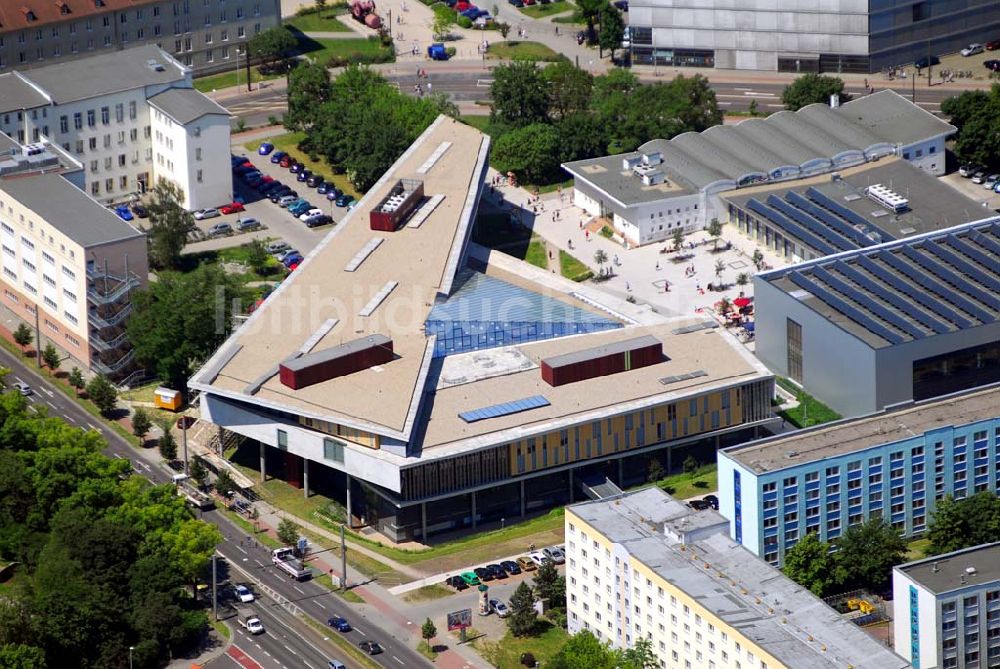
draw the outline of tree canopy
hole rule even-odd
[[[493,101],[491,119],[516,128],[548,121],[549,105],[549,95],[546,90],[546,83],[541,71],[534,61],[516,60],[515,61],[497,66],[493,71],[493,81],[491,85],[491,96]]]
[[[950,117],[951,123],[958,128],[955,144],[955,153],[964,162],[996,169],[1000,167],[1000,134],[995,131],[1000,125],[1000,84],[994,84],[989,92],[983,91],[968,91],[943,101],[941,107],[942,112]]]
[[[829,104],[831,94],[836,94],[840,96],[840,102],[847,102],[851,97],[844,93],[844,82],[838,77],[809,73],[795,79],[790,85],[786,86],[782,94],[782,101],[788,110],[794,111],[811,104],[818,103]]]
[[[930,541],[928,553],[932,555],[950,552],[971,546],[997,541],[1000,536],[1000,497],[990,491],[983,491],[965,499],[957,500],[947,497],[939,501],[930,520],[927,537]]]
[[[529,183],[540,183],[551,179],[553,174],[559,169],[559,136],[554,126],[538,123],[513,130],[501,136],[496,142],[493,150],[492,163],[497,170],[504,172],[512,171],[521,179]]]
[[[150,262],[156,268],[176,268],[189,233],[195,227],[193,215],[182,208],[183,194],[179,187],[169,181],[161,179],[153,187],[150,200],[147,206],[150,224],[147,235]]]
[[[789,578],[812,591],[815,595],[822,597],[830,593],[835,586],[844,580],[837,563],[837,559],[830,552],[830,544],[820,541],[817,532],[809,532],[790,549],[786,552],[782,570]]]
[[[97,432],[73,428],[61,420],[29,412],[24,398],[13,392],[0,395],[0,560],[17,561],[19,587],[7,591],[0,605],[0,667],[42,669],[46,667],[99,668],[127,666],[129,645],[137,649],[133,659],[136,669],[158,667],[172,654],[182,653],[195,646],[208,627],[206,617],[184,593],[183,587],[201,574],[220,536],[216,528],[194,519],[170,485],[154,486],[140,477],[131,477],[130,462],[102,455],[104,445]]]
[[[295,36],[287,27],[279,25],[259,33],[250,39],[248,46],[250,58],[259,60],[263,70],[280,70],[287,66],[288,59],[299,44]]]
[[[288,111],[284,120],[285,126],[291,130],[305,130],[311,127],[316,123],[318,112],[322,105],[329,101],[331,92],[329,71],[325,65],[310,62],[301,64],[290,72],[288,76]]]

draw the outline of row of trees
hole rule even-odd
[[[68,426],[63,420],[28,411],[26,399],[15,392],[0,394],[0,560],[19,563],[16,578],[0,600],[0,665],[38,669],[61,667],[105,668],[127,666],[130,645],[135,668],[153,667],[197,644],[207,629],[207,618],[185,588],[201,580],[219,535],[217,529],[193,518],[170,486],[153,486],[143,479],[130,476],[130,462],[102,455],[104,444],[97,433]]]
[[[885,519],[874,519],[865,523],[849,526],[840,537],[830,542],[822,542],[814,531],[809,533],[785,554],[783,573],[819,596],[861,588],[882,592],[890,586],[892,567],[906,561],[907,541]],[[994,492],[986,491],[958,501],[947,497],[938,502],[930,521],[926,537],[930,542],[924,554],[932,556],[995,541],[1000,534],[1000,498]]]
[[[1000,134],[996,130],[1000,125],[1000,84],[994,84],[989,91],[978,90],[967,91],[943,101],[941,107],[942,112],[950,117],[950,121],[957,129],[954,150],[961,162],[988,167],[993,170],[1000,169]]]
[[[489,132],[495,140],[492,159],[495,167],[504,172],[513,170],[524,183],[545,183],[560,179],[559,163],[634,150],[644,143],[655,138],[669,139],[678,134],[690,131],[699,132],[719,123],[723,120],[715,95],[705,78],[680,76],[668,82],[644,84],[629,70],[615,69],[604,75],[596,77],[564,60],[543,68],[532,62],[517,61],[495,67],[491,86],[492,106]]]
[[[442,113],[457,118],[457,108],[442,95],[438,94],[415,98],[402,94],[379,74],[364,66],[350,66],[331,81],[328,69],[318,64],[302,64],[289,74],[288,111],[284,122],[290,130],[307,132],[307,140],[299,147],[313,155],[322,155],[335,170],[343,170],[356,188],[363,191],[369,189],[418,136]]]

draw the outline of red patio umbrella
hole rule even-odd
[[[733,305],[738,308],[743,308],[751,304],[753,300],[752,298],[744,297],[738,297],[733,300]]]

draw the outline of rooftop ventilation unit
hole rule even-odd
[[[661,341],[650,335],[638,337],[548,358],[541,360],[541,374],[544,381],[554,387],[598,377],[615,374],[657,364],[664,360]]]
[[[642,162],[642,157],[638,156],[630,157],[623,158],[622,165],[624,171],[630,171]]]
[[[422,181],[410,179],[400,179],[390,190],[386,197],[369,212],[370,228],[377,231],[392,232],[396,230],[401,222],[414,210],[422,199],[424,194],[424,186]]]
[[[152,70],[158,72],[164,72],[166,68],[163,64],[159,62],[154,59],[149,59],[151,60],[147,60],[147,66]]]
[[[869,198],[881,205],[890,211],[897,214],[901,213],[909,209],[908,200],[882,184],[875,184],[864,189]]]
[[[655,152],[651,153],[642,155],[642,164],[648,166],[652,166],[657,165],[663,162],[662,156],[660,152]]]
[[[389,362],[394,358],[392,340],[382,334],[374,334],[333,347],[325,349],[283,362],[279,367],[280,382],[291,389],[299,389]]]
[[[662,171],[651,166],[643,164],[644,165],[638,165],[633,168],[633,172],[642,179],[643,184],[647,186],[655,185],[665,182],[665,176]]]

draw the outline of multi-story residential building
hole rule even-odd
[[[202,417],[259,445],[263,473],[276,472],[308,492],[310,485],[344,502],[353,523],[364,522],[398,540],[524,515],[527,511],[572,501],[586,486],[612,480],[620,485],[644,480],[651,457],[660,457],[668,469],[694,451],[707,462],[720,444],[737,443],[770,421],[774,379],[731,337],[701,320],[668,320],[647,310],[519,263],[466,252],[487,166],[489,137],[442,116],[426,130],[347,216],[195,375],[188,386],[201,391]]]
[[[726,520],[713,511],[695,511],[654,486],[631,493],[567,507],[565,516],[567,609],[570,634],[586,630],[616,648],[628,648],[641,639],[648,639],[660,667],[675,669],[904,669],[911,665],[806,590],[726,536]]]
[[[1000,666],[1000,542],[965,549],[897,566],[893,570],[894,623],[894,643],[897,653],[909,660],[914,669],[994,669]]]
[[[729,519],[732,538],[772,564],[782,565],[786,552],[808,532],[816,532],[823,541],[835,540],[845,528],[881,516],[908,537],[924,533],[938,501],[949,495],[958,499],[986,490],[996,491],[1000,482],[1000,387],[994,386],[978,391],[958,394],[856,419],[841,421],[726,449],[718,453],[719,511]]]
[[[146,236],[97,202],[83,190],[83,165],[49,144],[22,146],[0,133],[0,240],[3,294],[0,306],[33,328],[41,348],[50,342],[90,369],[119,379],[130,370],[133,354],[124,332],[125,320],[131,311],[131,292],[145,285],[148,275]]]
[[[238,67],[238,54],[245,54],[245,43],[256,34],[280,24],[280,0],[24,0],[0,3],[0,71],[31,68],[85,58],[99,53],[142,45],[161,47],[173,54],[179,61],[199,74]]]
[[[155,46],[144,46],[124,51],[115,51],[23,72],[17,71],[0,75],[0,131],[23,143],[49,141],[76,157],[85,167],[85,188],[95,198],[104,202],[124,201],[152,186],[158,178],[173,181],[185,195],[184,206],[191,209],[215,206],[231,201],[232,191],[229,158],[229,112],[192,87],[191,70]]]
[[[797,72],[876,72],[882,69],[912,63],[931,54],[954,53],[971,42],[987,42],[1000,34],[1000,5],[992,0],[829,0],[823,3],[771,2],[742,3],[731,0],[634,0],[629,7],[632,58],[635,63],[690,67],[709,67]]]

